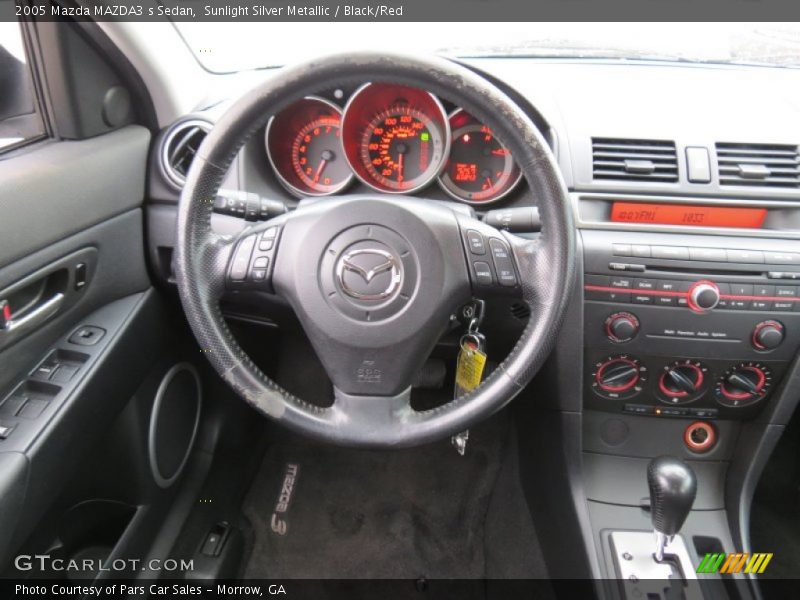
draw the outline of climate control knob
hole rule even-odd
[[[783,342],[785,335],[784,327],[779,321],[769,320],[757,324],[753,332],[751,340],[754,347],[758,350],[770,350],[776,348]]]
[[[628,355],[617,355],[608,357],[596,363],[592,376],[592,388],[597,394],[610,399],[626,399],[636,395],[643,389],[643,385],[647,380],[647,368],[636,359]]]
[[[662,396],[662,400],[670,404],[681,404],[695,401],[703,392],[708,370],[701,362],[687,359],[674,362],[664,367],[658,382],[659,390]]]
[[[718,305],[720,298],[720,292],[718,287],[715,283],[705,280],[701,280],[692,285],[689,290],[688,303],[689,308],[696,312],[707,312],[713,309]]]
[[[630,312],[619,312],[611,315],[605,320],[605,331],[607,336],[612,342],[619,343],[627,342],[633,339],[638,332],[640,327],[638,318]]]
[[[739,364],[726,371],[717,383],[715,394],[718,402],[724,406],[735,408],[746,406],[765,398],[772,384],[772,374],[769,368],[759,362],[748,362]]]

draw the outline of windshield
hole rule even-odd
[[[430,23],[347,22],[327,23],[215,23],[182,22],[174,24],[205,69],[216,72],[228,72],[278,66],[320,54],[362,49],[407,52],[430,52],[455,57],[516,57],[520,56],[660,60],[800,67],[800,25],[784,23]]]

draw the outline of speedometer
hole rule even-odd
[[[356,175],[366,184],[381,191],[393,193],[409,193],[420,189],[435,179],[441,170],[449,148],[449,130],[444,110],[438,100],[428,93],[414,88],[385,84],[368,84],[355,93],[346,107],[343,119],[343,133],[347,156]]]
[[[457,199],[476,204],[496,201],[508,194],[521,179],[521,171],[515,162],[510,152],[486,125],[482,124],[462,109],[458,109],[450,115],[450,125],[452,133],[452,143],[446,168],[439,177],[440,184],[446,192]]]

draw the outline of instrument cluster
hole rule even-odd
[[[278,179],[289,192],[298,197],[325,196],[343,192],[356,180],[380,192],[410,194],[426,188],[436,182],[451,198],[471,204],[488,204],[503,198],[515,188],[521,179],[521,171],[507,148],[488,127],[459,107],[448,114],[440,100],[428,92],[417,88],[387,83],[367,83],[354,92],[343,108],[321,96],[308,96],[292,104],[271,118],[265,132],[265,142],[268,159]]]

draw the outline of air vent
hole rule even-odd
[[[800,187],[800,147],[795,145],[763,144],[717,143],[716,147],[720,185],[751,186],[763,187],[796,188]]]
[[[185,183],[187,174],[198,149],[212,127],[208,122],[197,120],[179,122],[172,126],[171,130],[166,135],[162,144],[161,162],[162,170],[169,181],[178,187],[182,187]]]
[[[675,143],[671,141],[600,138],[592,138],[593,168],[593,179],[600,180],[647,181],[662,183],[677,182],[678,172]]]

